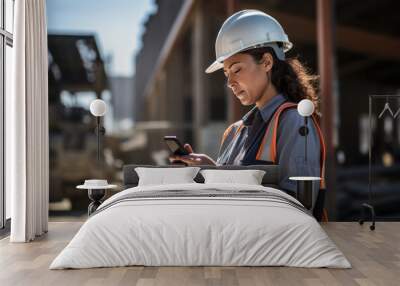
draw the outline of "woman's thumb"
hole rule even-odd
[[[190,144],[186,143],[185,145],[184,143],[184,148],[190,153],[194,153],[194,152]]]

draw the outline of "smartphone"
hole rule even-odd
[[[167,145],[172,153],[172,154],[180,156],[187,155],[189,155],[189,153],[183,146],[176,136],[164,136],[164,140]]]

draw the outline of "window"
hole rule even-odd
[[[5,100],[7,96],[11,91],[11,74],[12,60],[13,32],[14,10],[14,0],[0,0],[0,228],[4,228],[6,224],[6,220],[10,218],[11,214],[10,209],[10,194],[6,192],[5,185],[5,157],[4,159],[5,151],[5,115]]]

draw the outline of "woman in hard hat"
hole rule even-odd
[[[296,191],[296,182],[289,180],[289,176],[322,176],[325,152],[322,136],[314,115],[308,127],[308,149],[314,151],[307,154],[307,162],[305,162],[304,139],[299,133],[300,128],[304,125],[304,119],[296,110],[297,103],[305,98],[312,101],[318,114],[318,99],[314,85],[316,77],[309,74],[300,61],[294,58],[286,59],[285,53],[293,46],[280,24],[272,17],[260,11],[254,10],[245,10],[236,13],[227,19],[223,24],[218,34],[215,45],[216,53],[216,61],[206,70],[207,74],[222,68],[227,79],[227,85],[244,106],[255,105],[240,121],[234,123],[224,132],[217,162],[205,154],[196,154],[188,143],[184,145],[190,154],[186,156],[178,156],[170,157],[171,161],[182,161],[189,165],[203,165],[207,164],[224,165],[228,164],[237,165],[250,165],[275,163],[281,166],[280,188],[289,191]]]

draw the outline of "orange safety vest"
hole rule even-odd
[[[256,160],[262,160],[271,162],[277,165],[277,135],[279,119],[282,113],[286,110],[292,108],[297,108],[297,104],[290,102],[285,102],[276,110],[266,129],[266,131],[260,145],[256,156]],[[325,170],[326,148],[322,132],[316,118],[313,114],[312,119],[316,127],[318,135],[321,148],[320,149],[320,178],[321,176],[320,187],[321,189],[325,189],[326,186],[325,181]],[[222,146],[227,137],[231,134],[234,129],[236,129],[233,135],[232,140],[239,134],[242,129],[244,125],[242,120],[233,124],[225,131],[222,139],[221,146]],[[265,151],[266,149],[270,149],[266,152]]]

